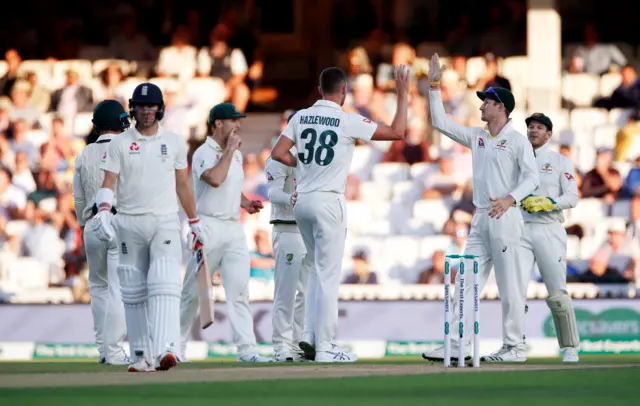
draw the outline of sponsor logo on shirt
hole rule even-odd
[[[267,173],[267,180],[269,181],[273,181],[274,179],[272,175],[268,172]]]
[[[484,148],[485,146],[483,138],[478,138],[478,148]]]
[[[574,176],[571,174],[567,172],[565,172],[564,175],[568,181],[570,181],[574,180]]]
[[[138,142],[132,142],[129,148],[129,151],[130,155],[139,154],[140,154],[139,150],[141,149],[137,143]]]
[[[545,163],[541,168],[541,172],[548,173],[552,172],[553,169],[550,163]]]

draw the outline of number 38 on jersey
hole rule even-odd
[[[320,166],[326,166],[331,164],[335,156],[335,152],[334,148],[338,142],[338,136],[336,132],[329,129],[325,130],[318,134],[317,130],[313,128],[307,128],[302,131],[300,137],[303,142],[304,150],[298,152],[298,158],[303,164],[308,165],[314,162]]]

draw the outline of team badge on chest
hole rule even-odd
[[[168,149],[166,144],[161,144],[160,151],[160,157],[163,162],[164,162],[167,160],[168,156]]]
[[[546,173],[551,173],[553,170],[553,168],[550,163],[544,163],[541,168],[541,172]]]

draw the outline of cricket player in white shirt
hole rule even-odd
[[[578,355],[579,335],[572,301],[567,291],[566,274],[566,257],[567,235],[563,225],[564,219],[563,210],[575,207],[579,199],[574,167],[571,161],[563,155],[551,149],[547,142],[552,135],[553,124],[549,117],[541,113],[535,113],[526,119],[528,139],[533,147],[541,184],[535,196],[529,196],[524,199],[521,206],[523,213],[525,225],[524,237],[525,241],[525,249],[520,258],[519,269],[534,271],[537,266],[548,291],[547,303],[552,315],[559,345],[563,352],[563,362],[575,363],[579,361]]]
[[[314,265],[309,270],[308,297],[316,296],[312,304],[315,315],[312,319],[313,326],[300,343],[300,347],[305,353],[305,358],[321,362],[355,362],[357,357],[344,351],[334,344],[337,332],[339,291],[341,280],[341,268],[346,236],[346,208],[344,192],[356,140],[398,140],[404,138],[406,129],[409,68],[402,64],[395,70],[395,78],[397,94],[397,110],[391,126],[374,123],[358,114],[345,113],[342,109],[347,93],[346,77],[343,71],[336,67],[327,68],[321,73],[319,90],[322,96],[311,108],[300,110],[288,124],[272,150],[271,158],[291,167],[296,167],[297,192],[298,196],[294,209],[294,215],[303,239],[309,259]],[[290,152],[295,145],[297,156]]]
[[[231,103],[221,103],[211,109],[208,121],[212,135],[194,152],[192,160],[192,176],[197,202],[198,215],[202,218],[203,230],[207,243],[205,247],[210,276],[215,270],[220,269],[220,275],[225,292],[229,317],[233,333],[233,340],[238,349],[237,358],[238,362],[274,362],[269,358],[263,357],[256,353],[256,339],[253,327],[253,318],[249,303],[250,256],[243,227],[239,220],[241,207],[251,214],[258,213],[263,206],[260,201],[247,199],[241,192],[244,178],[242,153],[238,150],[242,142],[237,134],[240,127],[240,118],[245,117]],[[198,309],[196,282],[197,263],[192,259],[188,264],[182,291],[181,312],[182,358],[186,359],[185,354],[187,340]]]
[[[99,136],[96,142],[86,146],[76,159],[73,182],[73,192],[76,217],[83,230],[83,236],[89,271],[89,289],[96,341],[99,350],[101,363],[113,365],[128,365],[130,361],[123,347],[126,330],[123,306],[120,293],[119,279],[117,274],[118,258],[118,247],[115,239],[105,242],[99,239],[91,227],[85,228],[86,223],[98,213],[97,207],[94,203],[96,194],[103,181],[103,173],[100,168],[101,161],[112,139],[130,126],[128,115],[121,104],[115,100],[103,100],[94,109],[92,121],[95,131]],[[115,213],[115,206],[111,209]]]
[[[144,372],[170,369],[178,363],[176,346],[180,338],[180,296],[181,292],[180,267],[182,256],[178,199],[189,219],[193,247],[204,240],[196,213],[193,193],[187,169],[187,146],[183,136],[164,130],[158,123],[164,112],[163,94],[155,84],[143,83],[136,87],[129,102],[131,113],[137,124],[112,140],[101,166],[104,173],[104,182],[96,197],[99,213],[93,221],[94,230],[100,239],[111,242],[116,236],[120,251],[118,271],[133,362],[129,367],[129,372]],[[117,213],[114,217],[110,211],[117,196]]]
[[[539,186],[538,170],[532,148],[526,137],[515,129],[508,117],[515,107],[514,97],[509,90],[502,88],[490,88],[483,92],[477,92],[478,97],[484,101],[481,107],[481,117],[488,125],[484,128],[463,126],[446,116],[440,94],[439,83],[442,72],[437,53],[431,58],[428,78],[430,82],[429,101],[433,127],[455,141],[471,149],[473,160],[473,201],[476,209],[464,253],[477,256],[479,265],[480,291],[482,291],[493,265],[502,306],[503,330],[503,347],[491,356],[493,361],[512,362],[526,362],[524,339],[524,312],[527,288],[531,275],[531,269],[520,269],[518,259],[524,252],[522,247],[524,226],[521,212],[516,206],[527,196],[533,193]],[[423,358],[434,361],[443,361],[444,349],[440,348],[423,354]],[[469,329],[465,329],[463,343],[452,340],[452,350],[457,351],[458,344],[467,346],[466,354],[470,354]],[[465,285],[465,303],[471,303],[472,283]],[[460,292],[456,291],[454,302],[458,303]],[[459,325],[454,315],[453,325]],[[471,273],[466,273],[466,277],[470,278]]]
[[[305,322],[305,295],[309,263],[306,259],[306,250],[293,214],[293,208],[297,200],[295,169],[269,158],[265,170],[267,175],[269,199],[272,203],[271,220],[273,227],[272,240],[275,256],[275,286],[273,310],[272,314],[273,334],[272,339],[276,361],[301,361],[301,350],[298,345],[302,338]],[[294,117],[295,111],[288,117],[287,124]]]

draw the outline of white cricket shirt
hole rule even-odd
[[[358,114],[344,112],[339,104],[326,100],[318,100],[312,107],[298,111],[288,124],[282,134],[295,142],[298,160],[296,173],[298,194],[303,194],[318,191],[344,194],[347,178],[351,163],[356,140],[370,141],[377,127],[376,123]]]
[[[534,194],[540,183],[537,166],[532,147],[527,138],[513,127],[510,120],[496,137],[491,136],[487,130],[479,127],[466,127],[447,117],[444,108],[439,90],[429,90],[430,108],[433,127],[451,139],[471,149],[473,165],[473,203],[477,209],[489,209],[490,198],[500,198],[511,195],[518,205],[527,195]]]
[[[104,172],[100,169],[102,160],[106,153],[111,141],[117,134],[104,134],[99,137],[95,143],[87,145],[76,158],[75,165],[73,183],[73,190],[74,204],[76,216],[80,225],[83,226],[94,216],[92,210],[97,192],[101,187],[104,177]]]
[[[290,167],[268,157],[265,168],[268,185],[268,196],[271,203],[271,222],[295,222],[295,218],[293,214],[293,208],[291,205],[291,197],[295,189],[296,185],[295,168]]]
[[[548,197],[554,200],[557,204],[554,210],[549,212],[528,213],[523,211],[523,218],[525,222],[540,223],[564,222],[563,210],[575,207],[579,199],[577,183],[575,177],[575,171],[572,162],[563,155],[551,149],[548,143],[535,150],[535,157],[540,179],[540,186],[534,195]]]
[[[240,220],[241,197],[244,178],[242,153],[236,149],[226,179],[219,187],[215,188],[200,179],[205,171],[216,166],[222,157],[224,150],[212,137],[207,137],[206,141],[194,152],[192,159],[192,176],[198,214],[225,220]]]
[[[164,129],[160,126],[155,136],[143,136],[134,128],[130,128],[111,140],[106,155],[102,161],[101,169],[107,171],[118,174],[118,179],[116,191],[118,213],[130,215],[141,215],[145,214],[164,215],[178,213],[179,209],[178,199],[176,191],[176,170],[183,170],[187,168],[187,145],[184,137]]]

